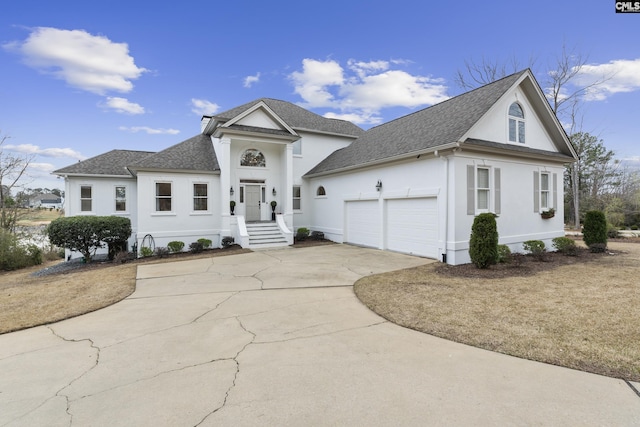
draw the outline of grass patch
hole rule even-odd
[[[356,283],[355,292],[362,302],[381,316],[397,324],[449,340],[523,358],[633,381],[640,381],[640,330],[637,320],[640,316],[640,244],[611,242],[608,246],[613,253],[595,255],[583,250],[575,258],[549,252],[543,261],[532,261],[529,257],[514,264],[497,266],[482,271],[464,266],[455,267],[433,264],[363,278]]]
[[[38,225],[47,224],[56,219],[63,216],[63,213],[54,209],[53,210],[45,209],[21,209],[18,214],[20,219],[19,218],[18,225],[21,226],[31,226]]]
[[[39,277],[32,277],[32,273],[59,262],[52,262],[12,272],[0,272],[0,334],[54,322],[87,313],[113,304],[125,298],[134,292],[137,265],[176,261],[242,253],[248,250],[236,247],[228,249],[206,251],[196,255],[188,253],[177,254],[161,259],[155,257],[140,259],[122,264],[107,262],[92,262],[80,269]]]

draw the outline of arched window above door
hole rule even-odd
[[[266,163],[264,155],[260,151],[256,149],[250,148],[252,149],[248,149],[242,154],[240,162],[240,166],[255,167],[266,167]]]

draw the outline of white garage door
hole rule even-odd
[[[346,215],[346,233],[345,242],[370,247],[378,248],[380,244],[380,217],[377,199],[369,201],[350,201],[345,203]]]
[[[387,225],[386,230],[386,237],[387,249],[400,252],[433,258],[438,258],[438,247],[437,200],[434,196],[427,198],[403,199],[392,199],[387,201],[386,208]]]

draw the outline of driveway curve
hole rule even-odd
[[[0,426],[148,426],[354,425],[640,425],[640,385],[609,378],[510,357],[440,339],[391,324],[365,308],[355,297],[351,285],[362,276],[420,265],[431,261],[420,258],[344,245],[330,245],[298,249],[290,248],[138,267],[137,289],[130,297],[110,307],[73,319],[0,336]]]

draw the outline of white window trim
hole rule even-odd
[[[511,143],[522,144],[526,144],[526,132],[527,134],[526,117],[527,115],[524,108],[522,103],[518,101],[514,101],[508,105],[507,110],[507,119],[508,119],[506,124],[507,128],[507,140]],[[514,103],[518,104],[523,113],[523,118],[512,116],[509,112],[510,108]],[[516,139],[512,140],[510,137],[510,123],[511,119],[515,121],[515,135]],[[519,123],[524,123],[524,141],[520,141]]]
[[[128,202],[129,189],[127,185],[114,185],[113,187],[114,201],[114,214],[117,215],[125,215],[129,214],[129,200]],[[125,190],[125,195],[124,199],[118,199],[117,196],[117,191],[116,193],[118,187],[123,187]],[[125,206],[125,210],[119,211],[116,207],[118,200],[124,200]]]
[[[492,167],[488,166],[475,166],[475,209],[476,213],[487,213],[492,211],[493,201],[493,180]],[[482,169],[483,170],[487,170],[488,180],[488,188],[480,188],[478,185],[478,171]],[[480,199],[478,196],[480,190],[487,191],[487,208],[479,208],[478,204]]]
[[[190,215],[207,215],[211,214],[211,200],[210,191],[211,187],[208,182],[202,181],[192,181],[191,184],[192,197],[191,198],[191,208]],[[197,184],[206,185],[207,189],[207,197],[206,195],[207,205],[207,210],[194,210],[194,203],[196,198],[195,191],[195,185]],[[204,198],[206,197],[197,197],[200,198]]]
[[[551,184],[552,186],[551,178],[551,174],[548,172],[540,172],[540,187],[539,185],[540,191],[540,211],[542,212],[547,211],[553,208],[552,204],[551,195]],[[543,189],[543,176],[547,176],[547,190]],[[546,192],[546,197],[547,203],[545,207],[543,201],[543,196]]]
[[[298,213],[302,212],[302,186],[300,185],[293,185],[292,188],[292,205],[293,211]],[[299,205],[301,206],[298,208],[293,208],[294,204],[293,201],[296,200],[296,199],[300,201]],[[294,190],[296,187],[299,188],[299,192],[300,196],[299,197],[295,197],[295,192]]]
[[[79,212],[82,214],[90,214],[94,212],[93,207],[94,207],[93,200],[93,185],[89,184],[80,184],[80,201]],[[91,191],[91,197],[89,198],[83,198],[82,195],[82,191],[83,187],[89,187]],[[85,200],[89,200],[91,203],[91,209],[89,210],[83,210],[82,207],[82,202]]]
[[[173,181],[154,181],[154,207],[153,211],[156,216],[171,215],[175,215],[175,210],[174,212],[175,207],[174,200]],[[157,194],[157,184],[170,184],[171,192],[171,196],[169,197],[171,201],[171,210],[165,211],[158,210],[158,206],[157,202],[159,197]],[[167,198],[166,196],[162,196],[162,198]]]

